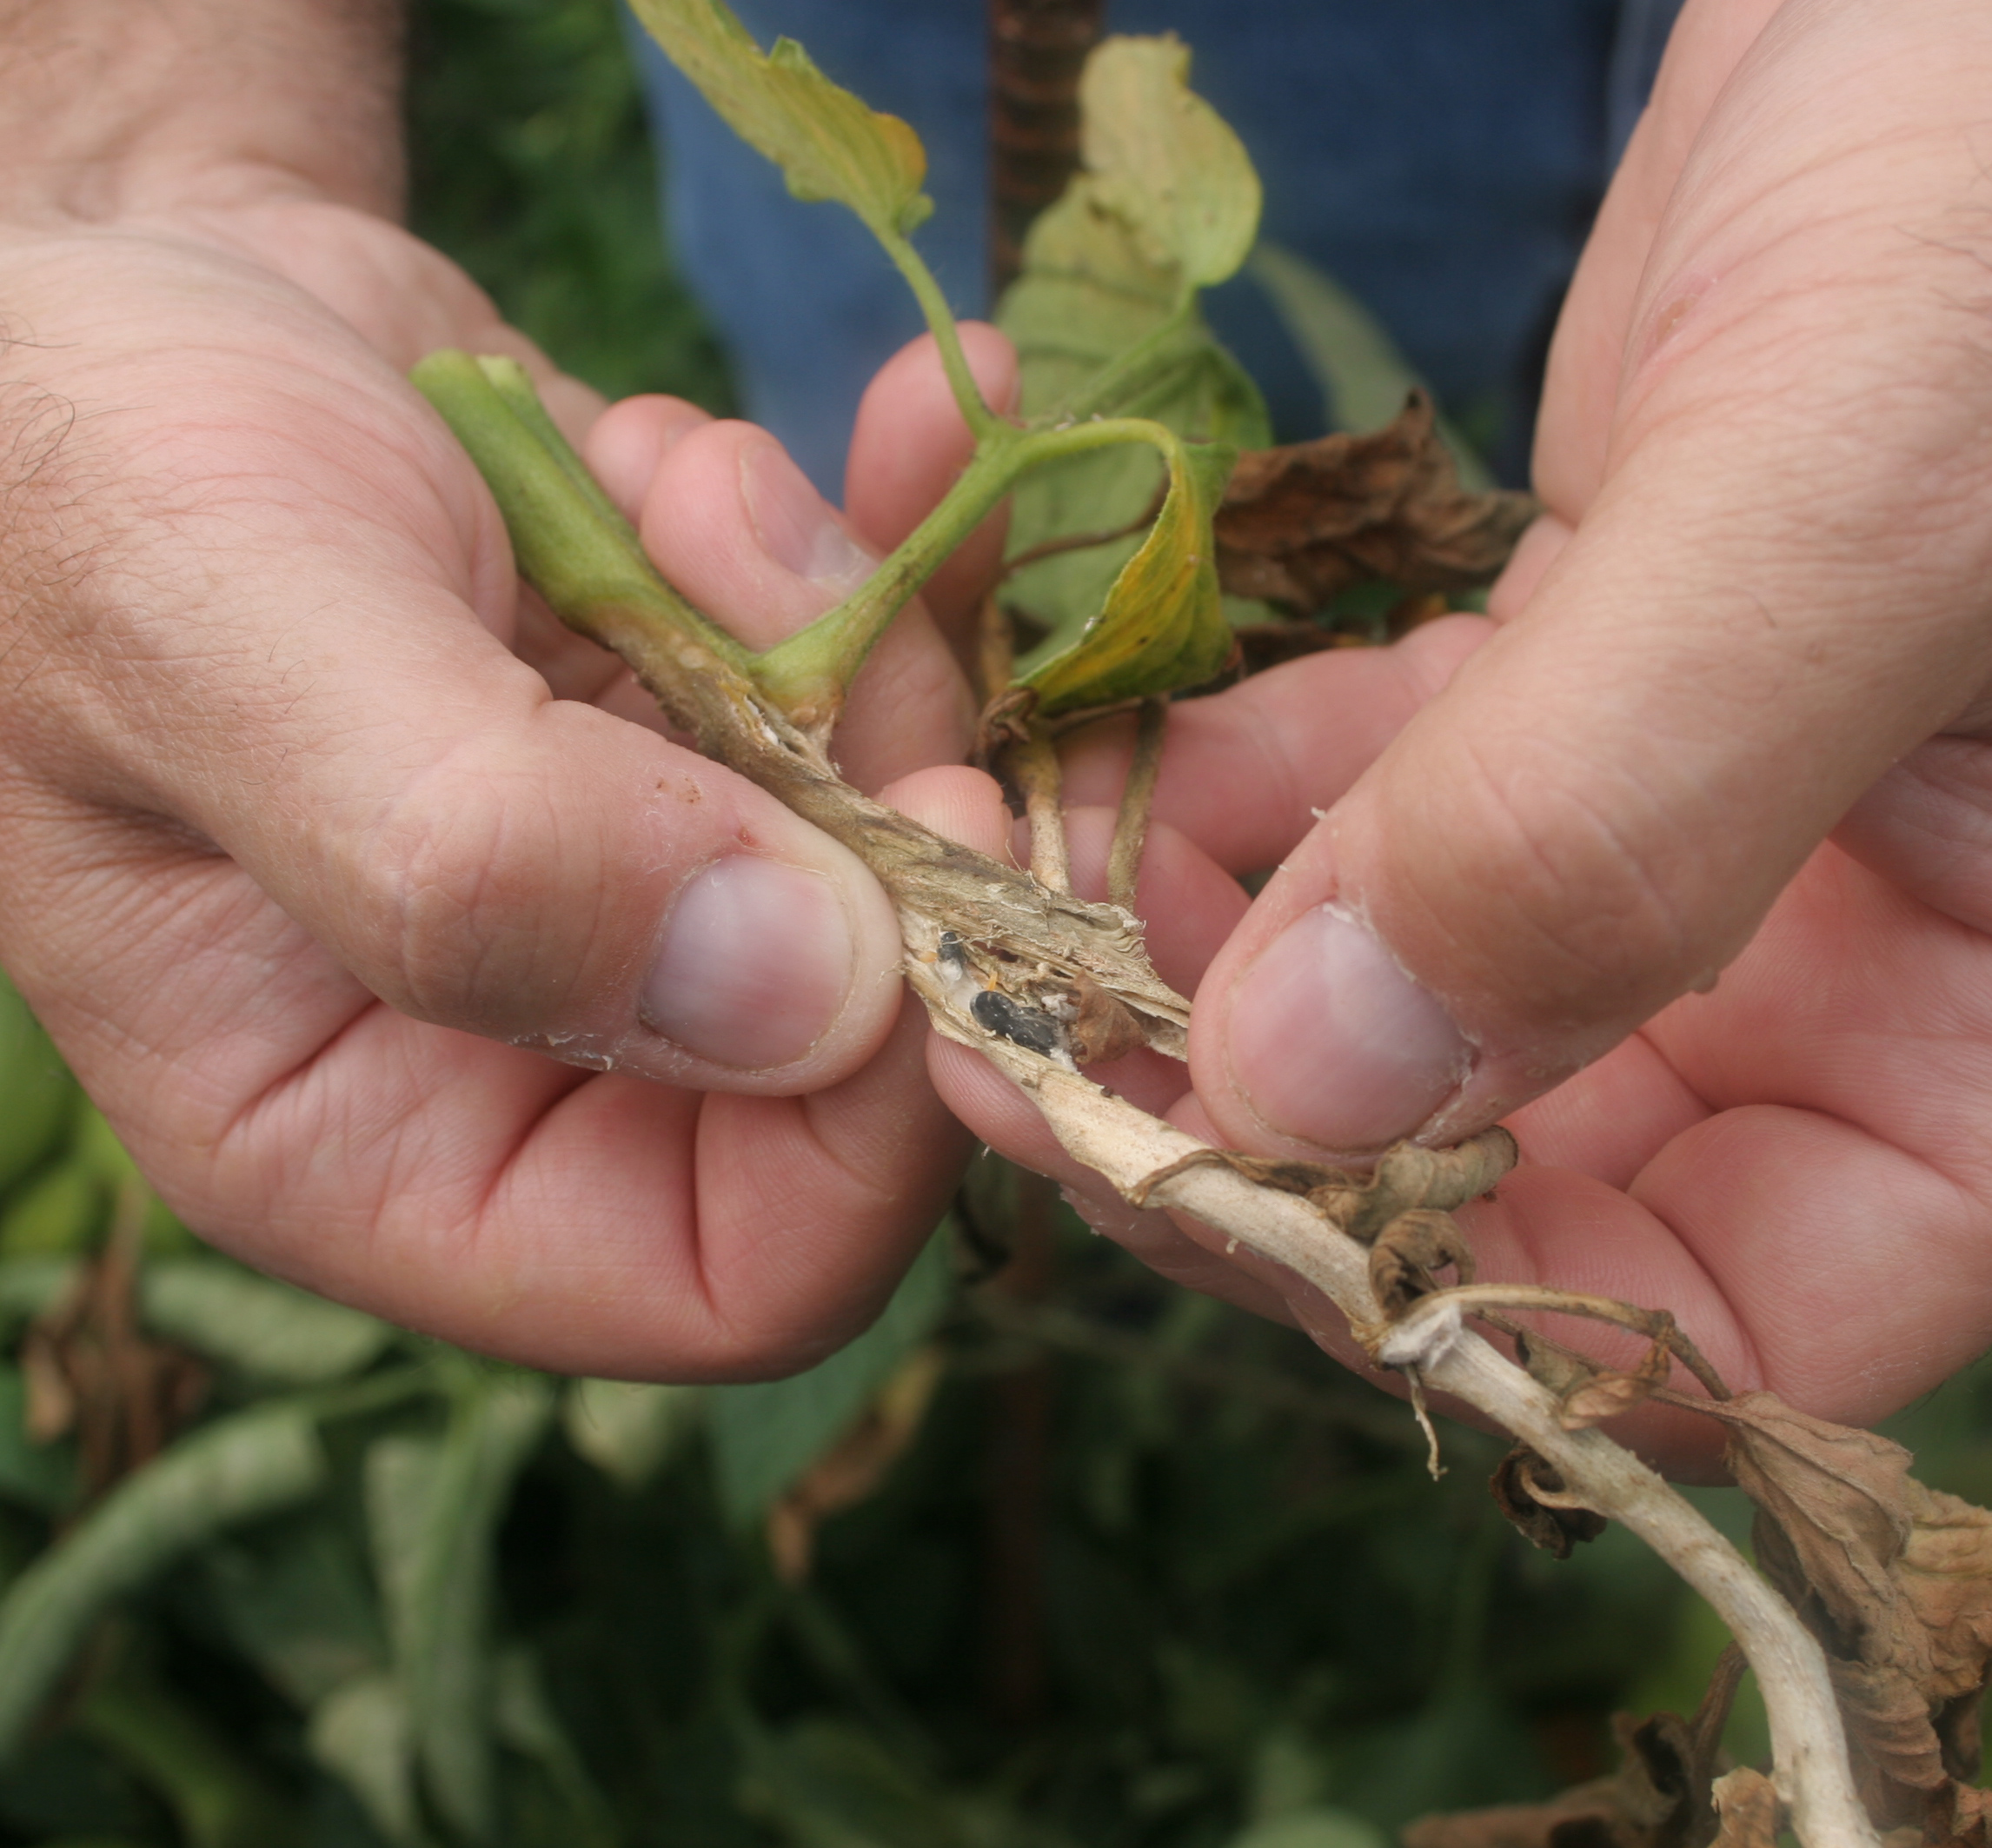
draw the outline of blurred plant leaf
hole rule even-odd
[[[777,1734],[755,1729],[748,1739],[741,1793],[743,1807],[777,1829],[793,1848],[1056,1848],[1060,1838],[1026,1824],[999,1801],[943,1790],[891,1754],[870,1735],[846,1724],[806,1719]]]
[[[1200,684],[1224,668],[1234,644],[1222,603],[1211,540],[1211,520],[1236,455],[1227,446],[1178,444],[1170,455],[1170,484],[1165,502],[1140,548],[1119,573],[1096,619],[1070,644],[1059,648],[1053,641],[1019,664],[1019,680],[1039,692],[1041,711],[1048,715]]]
[[[66,1506],[76,1492],[76,1459],[72,1446],[34,1443],[26,1433],[27,1390],[19,1367],[0,1364],[0,1497],[50,1513]]]
[[[583,1844],[612,1844],[615,1838],[613,1815],[547,1697],[534,1652],[521,1645],[501,1652],[496,1661],[494,1698],[495,1728],[503,1743],[542,1768],[568,1810]]]
[[[446,1821],[473,1841],[489,1839],[495,1823],[490,1603],[495,1533],[515,1478],[538,1443],[552,1409],[552,1390],[537,1378],[468,1373],[455,1398],[449,1424],[439,1439],[386,1435],[371,1445],[364,1465],[367,1511],[398,1674],[408,1701],[426,1786]]]
[[[1514,492],[1468,493],[1462,488],[1452,457],[1439,437],[1430,397],[1415,390],[1394,422],[1365,435],[1339,434],[1241,456],[1216,518],[1218,568],[1225,588],[1234,594],[1272,599],[1307,615],[1344,589],[1368,579],[1385,579],[1412,592],[1458,590],[1491,581],[1538,509],[1531,496]]]
[[[793,1585],[808,1575],[817,1527],[829,1516],[868,1497],[916,1438],[946,1364],[939,1347],[930,1345],[914,1349],[844,1434],[820,1456],[770,1510],[767,1530],[770,1552],[780,1576]]]
[[[1232,148],[1229,130],[1181,86],[1181,48],[1168,40],[1108,40],[1089,63],[1081,103],[1089,112],[1108,103],[1116,118],[1094,138],[1092,113],[1086,116],[1087,156],[1111,164],[1079,174],[1059,201],[1038,217],[1025,243],[1022,275],[1004,296],[995,318],[1019,348],[1021,412],[1029,418],[1052,414],[1139,349],[1145,357],[1087,408],[1100,414],[1149,416],[1189,439],[1255,449],[1272,442],[1270,421],[1256,386],[1214,338],[1194,306],[1195,283],[1181,262],[1185,238],[1206,274],[1235,243],[1167,229],[1185,214],[1184,196],[1168,190],[1175,157],[1161,162],[1162,190],[1147,191],[1143,150],[1175,131],[1196,142],[1214,125]],[[1165,477],[1162,459],[1143,446],[1106,448],[1032,472],[1013,493],[1008,554],[1013,559],[1051,542],[1130,527],[1152,507]],[[1044,648],[1052,652],[1072,644],[1141,541],[1133,536],[1054,554],[1021,567],[1004,587],[1004,602],[1051,632]],[[1248,247],[1257,209],[1257,179],[1226,156],[1212,170],[1237,216]]]
[[[1325,1807],[1312,1807],[1255,1824],[1227,1842],[1226,1848],[1389,1848],[1389,1838],[1374,1823],[1345,1811]]]
[[[321,1490],[326,1479],[326,1459],[308,1413],[279,1402],[216,1420],[125,1479],[80,1525],[16,1579],[0,1605],[0,1758],[17,1750],[55,1682],[69,1664],[88,1629],[113,1600],[156,1575],[190,1549],[235,1526],[296,1504]]]
[[[0,972],[0,1193],[12,1188],[54,1151],[70,1120],[81,1094],[57,1053],[12,984]]]
[[[831,200],[844,203],[880,236],[905,236],[930,214],[933,203],[920,191],[926,171],[926,154],[913,130],[898,118],[876,111],[822,75],[800,44],[783,37],[764,55],[722,0],[631,0],[637,19],[735,132],[781,170],[792,194],[805,201]]]
[[[428,1838],[422,1828],[415,1781],[415,1741],[405,1692],[394,1675],[383,1672],[350,1680],[320,1702],[311,1714],[307,1739],[312,1758],[353,1790],[376,1830],[397,1848],[428,1848]]]
[[[108,1214],[108,1197],[98,1178],[81,1162],[66,1160],[40,1174],[13,1195],[0,1215],[0,1260],[66,1256],[84,1251],[100,1233]]]
[[[1325,429],[1364,433],[1382,428],[1398,416],[1411,393],[1427,389],[1425,382],[1383,326],[1358,299],[1325,272],[1284,246],[1262,241],[1252,252],[1248,273],[1263,287],[1324,395]],[[1436,418],[1437,432],[1453,456],[1463,488],[1477,494],[1494,488],[1494,478],[1471,444],[1442,415]]]
[[[721,1503],[728,1519],[744,1528],[759,1529],[774,1503],[862,1415],[867,1405],[945,1315],[953,1295],[949,1232],[945,1226],[928,1241],[876,1322],[847,1346],[815,1367],[785,1380],[708,1390],[708,1428]]]
[[[627,1489],[638,1489],[655,1477],[681,1439],[696,1425],[704,1400],[704,1390],[693,1386],[583,1379],[571,1381],[561,1399],[561,1424],[566,1437],[575,1452]]]
[[[342,1526],[322,1519],[302,1518],[272,1525],[263,1532],[209,1549],[203,1559],[203,1582],[210,1607],[230,1639],[274,1686],[303,1710],[312,1709],[341,1685],[387,1668],[388,1647],[362,1559]]]
[[[140,1272],[139,1292],[143,1319],[152,1331],[254,1379],[282,1386],[328,1383],[364,1369],[396,1338],[389,1324],[264,1277],[216,1257],[155,1260]]]
[[[1260,183],[1243,145],[1224,120],[1188,87],[1190,50],[1172,35],[1152,37],[1115,37],[1104,40],[1088,59],[1081,81],[1083,183],[1134,233],[1149,261],[1174,271],[1181,295],[1226,280],[1244,263],[1256,235],[1261,204]]]
[[[297,1822],[259,1769],[186,1702],[138,1676],[126,1665],[91,1685],[80,1707],[81,1729],[109,1749],[164,1799],[173,1812],[187,1848],[259,1848],[295,1837]]]

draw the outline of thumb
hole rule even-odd
[[[1961,258],[1933,247],[1903,257],[1899,199],[1850,223],[1840,166],[1810,156],[1781,193],[1759,186],[1754,216],[1709,179],[1698,224],[1676,225],[1654,258],[1615,408],[1609,470],[1588,507],[1560,509],[1576,528],[1523,608],[1414,719],[1288,860],[1216,962],[1199,993],[1192,1061],[1199,1094],[1221,1132],[1258,1147],[1358,1152],[1407,1135],[1450,1140],[1493,1120],[1599,1055],[1675,997],[1711,982],[1849,806],[1896,757],[1955,721],[1987,682],[1992,642],[1980,588],[1992,568],[1992,484],[1976,452],[1989,394],[1961,344]],[[1851,104],[1838,97],[1811,126],[1829,140]]]

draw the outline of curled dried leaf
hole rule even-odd
[[[1381,578],[1415,592],[1457,590],[1490,581],[1498,572],[1537,509],[1528,495],[1509,492],[1471,494],[1461,489],[1455,463],[1438,430],[1433,406],[1424,392],[1412,391],[1400,416],[1381,429],[1364,435],[1342,434],[1241,455],[1215,519],[1218,571],[1225,590],[1234,595],[1267,598],[1309,614],[1354,583]]]
[[[1564,1488],[1561,1476],[1535,1452],[1519,1444],[1503,1459],[1490,1479],[1490,1488],[1501,1513],[1535,1545],[1560,1560],[1568,1559],[1576,1543],[1596,1539],[1608,1525],[1604,1518],[1588,1510],[1542,1500],[1544,1493],[1560,1498]]]
[[[1420,1208],[1398,1215],[1376,1240],[1371,1250],[1369,1268],[1370,1282],[1386,1315],[1394,1321],[1418,1300],[1438,1290],[1437,1273],[1448,1267],[1455,1269],[1462,1284],[1471,1284],[1474,1272],[1473,1254],[1458,1226],[1447,1213]]]
[[[1628,1372],[1597,1370],[1587,1379],[1577,1382],[1563,1395],[1558,1419],[1566,1430],[1578,1430],[1619,1414],[1641,1404],[1668,1380],[1674,1356],[1664,1333],[1653,1341],[1637,1366]]]

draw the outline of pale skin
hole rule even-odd
[[[1484,1271],[1671,1306],[1732,1382],[1865,1422],[1970,1359],[1992,1326],[1992,891],[1981,706],[1992,663],[1981,316],[1992,16],[1962,0],[1697,0],[1593,239],[1558,336],[1537,457],[1548,509],[1482,619],[1449,618],[1387,653],[1323,655],[1176,712],[1141,896],[1164,974],[1200,987],[1192,1071],[1127,1060],[1117,1085],[1188,1127],[1247,1148],[1337,1152],[1510,1120],[1531,1163],[1469,1220]],[[48,428],[50,394],[79,410],[51,465],[10,484],[0,771],[0,953],[167,1196],[231,1249],[319,1288],[471,1345],[574,1371],[727,1378],[803,1364],[863,1321],[929,1223],[959,1157],[896,993],[889,915],[856,867],[760,794],[660,737],[615,667],[519,602],[483,492],[399,376],[430,346],[523,350],[461,277],[392,228],[394,174],[323,96],[215,140],[220,108],[134,138],[111,121],[63,123],[82,156],[9,164],[9,434]],[[851,561],[834,525],[752,432],[655,399],[599,409],[569,381],[549,396],[670,575],[756,642],[828,607]],[[760,961],[808,978],[737,987],[733,1015],[673,1014],[683,1037],[757,1053],[727,1066],[643,1023],[644,981],[682,894],[739,854],[802,868],[845,921],[850,953],[824,958],[821,927]],[[944,648],[917,615],[867,673],[842,749],[853,776],[985,848],[1008,837],[992,784],[956,768],[966,710]],[[966,450],[928,355],[914,350],[874,385],[854,443],[847,529],[876,549],[907,529]],[[1168,1273],[1333,1333],[1285,1279],[1239,1273],[1167,1220],[1094,1198],[1086,1210]],[[975,1131],[1072,1185],[1031,1118],[970,1054],[928,1053],[939,1094]],[[349,61],[285,59],[266,87],[325,69],[349,92],[382,42],[331,7],[276,8]],[[227,24],[271,8],[168,7],[193,57],[255,57]],[[77,6],[17,8],[7,39],[63,68]],[[1072,754],[1075,799],[1111,801],[1125,741],[1108,727]],[[1331,954],[1361,980],[1355,1005],[1306,988]],[[1098,809],[1074,824],[1082,882],[1105,854]],[[932,596],[953,619],[979,572],[971,557]],[[978,334],[976,364],[1000,397],[1006,356]],[[613,1076],[556,1064],[527,1045],[616,1061]],[[1249,909],[1232,874],[1283,864]]]
[[[1548,512],[1496,590],[1490,620],[1449,618],[1385,654],[1322,655],[1175,714],[1158,812],[1224,872],[1282,865],[1245,914],[1204,864],[1145,906],[1217,950],[1198,993],[1191,1092],[1165,1071],[1140,1074],[1140,1100],[1197,1131],[1255,1151],[1319,1152],[1511,1122],[1529,1164],[1466,1219],[1486,1277],[1544,1281],[1672,1309],[1736,1386],[1769,1386],[1816,1414],[1864,1424],[1901,1406],[1982,1350],[1992,1331],[1992,761],[1984,738],[1992,633],[1992,480],[1986,460],[1987,94],[1992,15],[1984,6],[1867,0],[1716,1],[1687,8],[1656,96],[1592,237],[1557,338],[1535,462]],[[1034,1127],[952,1048],[940,1049],[941,1090],[978,1130],[1048,1160]],[[1224,1265],[1160,1219],[1099,1200],[1086,1210],[1164,1267],[1222,1289]],[[1125,742],[1110,733],[1077,751],[1069,783],[1080,801],[1109,800]],[[1305,982],[1335,947],[1384,1000],[1347,1013]],[[1274,1278],[1229,1285],[1332,1336],[1318,1307]],[[1319,934],[1283,968],[1268,952],[1297,921]],[[1688,1465],[1679,1433],[1647,1435]]]
[[[545,364],[456,269],[398,229],[390,21],[348,4],[50,3],[0,12],[9,114],[3,140],[5,510],[1,515],[0,956],[168,1200],[222,1246],[316,1289],[477,1348],[573,1372],[728,1379],[807,1365],[868,1320],[942,1208],[968,1144],[925,1080],[921,1021],[902,1003],[891,909],[854,859],[755,789],[667,741],[614,661],[568,635],[518,590],[502,530],[475,472],[402,375],[437,345],[519,353],[538,369],[552,404],[626,497],[657,473],[686,502],[669,564],[756,641],[810,619],[923,510],[888,482],[857,499],[848,532],[761,433],[654,399],[596,425],[599,400]],[[842,748],[848,771],[870,786],[965,749],[972,710],[953,659],[918,614],[867,667]],[[955,435],[914,391],[904,431],[861,429],[928,479]],[[986,386],[1005,394],[1009,357],[985,338]]]

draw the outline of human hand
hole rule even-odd
[[[687,591],[757,643],[812,617],[926,510],[888,485],[872,492],[853,540],[765,435],[662,400],[631,401],[594,422],[597,401],[549,370],[460,273],[376,214],[281,174],[189,163],[123,179],[112,209],[36,199],[5,214],[7,483],[0,523],[0,663],[10,715],[0,741],[0,955],[148,1173],[185,1218],[230,1251],[315,1288],[472,1346],[568,1371],[723,1379],[807,1364],[864,1322],[933,1222],[966,1145],[925,1081],[920,1021],[902,1007],[893,913],[855,859],[750,785],[672,743],[616,661],[563,632],[517,587],[501,528],[475,472],[402,375],[434,346],[519,353]],[[971,710],[953,659],[918,615],[873,656],[840,742],[847,771],[871,786],[964,748]],[[924,396],[914,379],[860,435],[940,475],[967,447],[938,380]]]
[[[1683,15],[1655,98],[1600,219],[1559,328],[1537,448],[1537,487],[1549,509],[1496,594],[1491,622],[1451,618],[1382,655],[1322,655],[1175,712],[1156,808],[1203,940],[1224,904],[1197,849],[1231,871],[1281,863],[1198,989],[1192,1099],[1152,1071],[1133,1081],[1185,1127],[1262,1153],[1354,1152],[1407,1134],[1448,1141],[1505,1116],[1528,1163],[1466,1219],[1484,1277],[1544,1282],[1670,1308],[1736,1387],[1767,1385],[1807,1411],[1863,1424],[1895,1408],[1979,1352],[1992,1320],[1992,758],[1986,743],[1992,494],[1983,453],[1982,99],[1992,70],[1992,27],[1981,9],[1922,0],[1697,0]],[[1332,1313],[1273,1273],[1238,1280],[1168,1223],[1094,1198],[1095,1220],[1197,1282],[1289,1309],[1331,1339]],[[936,1063],[944,1092],[984,1133],[1059,1167],[983,1076],[951,1049]],[[1075,801],[1111,801],[1125,744],[1106,736],[1067,764]],[[1658,1449],[1692,1466],[1695,1439],[1649,1428]],[[1176,908],[1164,892],[1141,907],[1163,928]]]

